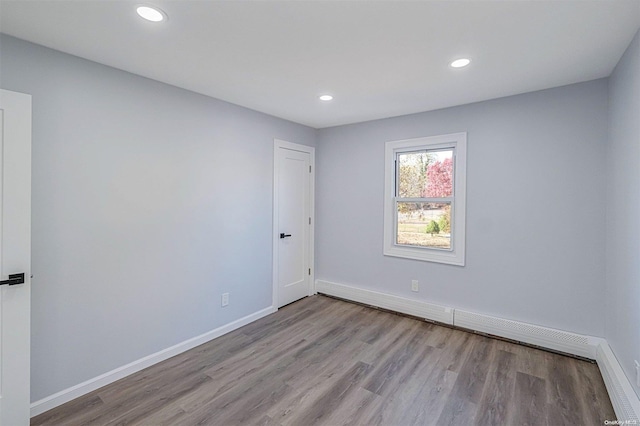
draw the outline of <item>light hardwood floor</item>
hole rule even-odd
[[[251,324],[33,418],[31,425],[315,425],[468,425],[599,425],[615,417],[597,366],[591,363],[413,319],[318,295],[301,300]]]

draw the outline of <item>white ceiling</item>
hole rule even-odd
[[[64,1],[0,0],[0,32],[114,67],[317,128],[419,112],[585,81],[609,75],[640,25],[640,0],[556,1],[276,1],[151,0],[135,1],[102,0]],[[143,3],[156,5],[167,13],[169,20],[159,24],[144,21],[135,14],[135,6]],[[472,58],[470,67],[452,70],[447,63],[458,57]],[[316,98],[321,92],[335,95],[334,101],[325,104]]]

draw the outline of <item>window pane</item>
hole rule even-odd
[[[398,196],[402,198],[422,198],[426,188],[427,178],[426,170],[433,156],[429,155],[426,151],[421,152],[405,153],[398,155]]]
[[[451,234],[450,219],[451,207],[450,203],[419,203],[397,202],[397,211],[398,220],[397,227],[396,244],[445,249],[451,249]]]
[[[448,197],[453,195],[453,150],[442,150],[440,151],[428,151],[404,153],[398,155],[398,197],[403,198],[442,197]]]
[[[426,172],[427,176],[427,183],[424,197],[449,197],[453,195],[453,150],[432,152],[429,153],[434,159],[428,164]]]

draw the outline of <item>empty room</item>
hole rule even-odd
[[[0,0],[0,426],[47,425],[640,425],[640,0],[531,1],[127,0]]]

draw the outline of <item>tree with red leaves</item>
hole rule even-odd
[[[428,165],[427,170],[427,184],[424,193],[424,197],[450,197],[453,193],[453,163],[451,158],[446,158],[443,160],[434,162]]]

